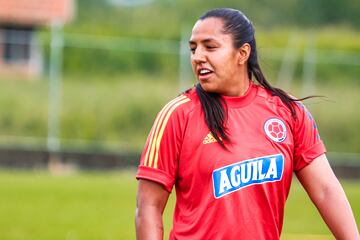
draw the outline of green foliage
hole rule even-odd
[[[316,117],[322,138],[327,146],[328,151],[339,151],[340,149],[344,152],[360,152],[360,129],[358,125],[360,122],[360,113],[356,110],[357,106],[360,101],[360,96],[359,94],[360,86],[346,86],[346,81],[345,84],[340,84],[335,88],[327,86],[317,90],[319,93],[325,95],[328,99],[328,101],[314,100],[310,100],[308,105]]]
[[[142,147],[157,113],[166,102],[177,96],[177,82],[139,75],[129,75],[119,77],[113,76],[103,77],[101,81],[96,78],[85,77],[69,78],[62,82],[61,95],[59,136],[63,141],[63,147],[76,148],[71,140],[84,140],[93,147],[96,142],[101,147],[108,142],[117,144],[115,151],[122,147],[129,149],[134,149],[138,150]],[[47,91],[49,83],[45,80],[37,80],[30,82],[25,82],[18,79],[0,81],[0,104],[2,111],[0,118],[0,128],[6,144],[7,136],[32,137],[43,139],[41,144],[45,144],[47,133],[47,109],[48,98]],[[22,141],[15,141],[14,144],[18,144]]]
[[[141,71],[147,74],[176,71],[178,64],[177,55],[149,54],[142,51],[134,52],[119,51],[115,49],[89,49],[89,44],[96,40],[91,39],[85,40],[75,47],[70,44],[66,34],[84,34],[93,36],[126,37],[153,39],[165,39],[179,41],[184,28],[189,32],[191,27],[201,14],[210,8],[221,7],[231,7],[239,9],[246,13],[254,23],[260,35],[264,28],[268,32],[275,29],[314,29],[317,35],[317,29],[332,26],[346,26],[356,30],[360,24],[358,14],[360,7],[359,1],[355,0],[336,1],[320,0],[316,1],[306,0],[247,1],[229,0],[195,1],[185,0],[155,0],[150,4],[134,8],[124,6],[120,7],[112,6],[106,0],[98,1],[78,0],[77,15],[74,21],[65,27],[65,37],[64,67],[65,73],[88,73],[89,69],[93,72],[98,73],[136,72]],[[332,48],[336,45],[350,40],[333,28],[332,35],[326,39],[327,45]],[[102,47],[106,48],[108,43],[104,43]],[[283,40],[286,45],[287,36]]]
[[[156,115],[164,104],[179,94],[177,76],[173,74],[168,76],[123,75],[119,76],[87,76],[68,77],[63,80],[61,91],[62,99],[60,109],[60,128],[59,136],[62,140],[62,148],[92,148],[96,147],[114,150],[128,149],[140,151],[144,144]],[[301,79],[296,79],[286,90],[295,96],[302,97],[312,94],[323,95],[327,98],[315,98],[304,102],[308,107],[317,121],[321,136],[330,152],[360,152],[360,134],[358,126],[360,119],[360,112],[355,111],[360,100],[360,85],[353,83],[348,74],[352,71],[337,72],[329,66],[329,70],[337,77],[329,79],[323,78],[316,79],[315,89],[310,93],[303,93]],[[44,147],[47,134],[47,119],[48,85],[46,80],[41,80],[28,82],[13,79],[0,81],[0,106],[2,110],[0,117],[0,129],[2,136],[0,143],[7,143],[9,136],[30,137],[36,137]],[[264,67],[270,80],[274,74],[272,67]],[[22,143],[22,138],[12,141],[16,145]],[[76,145],[78,140],[82,140],[83,144]],[[188,86],[192,86],[189,81]]]
[[[47,85],[42,82],[27,82],[17,79],[8,79],[0,81],[0,105],[2,106],[0,118],[0,123],[1,135],[40,136],[45,136],[47,132],[47,89]]]
[[[52,175],[47,172],[11,171],[0,170],[0,211],[2,215],[0,219],[0,238],[9,240],[22,239],[33,240],[51,239],[55,240],[66,239],[90,240],[94,239],[135,239],[134,219],[135,215],[135,204],[137,184],[135,178],[135,171],[112,172],[108,173],[98,172],[63,173],[59,175]],[[329,231],[306,194],[298,182],[294,182],[286,206],[283,233],[282,239],[331,239]],[[342,181],[343,186],[351,204],[358,224],[360,220],[360,182]],[[172,221],[172,214],[175,200],[174,192],[171,196],[164,214],[165,238],[167,240]],[[314,238],[305,235],[311,234]]]
[[[152,4],[136,8],[114,7],[107,4],[105,0],[78,0],[78,17],[64,29],[64,53],[60,135],[63,147],[74,147],[73,139],[80,139],[99,147],[113,145],[139,150],[143,145],[156,114],[166,102],[178,94],[180,58],[178,54],[179,42],[182,34],[189,35],[193,24],[201,13],[210,8],[224,6],[242,9],[255,22],[258,51],[261,65],[269,81],[275,85],[282,62],[289,36],[295,32],[297,36],[295,46],[298,50],[293,83],[287,90],[300,97],[312,94],[321,94],[329,97],[330,102],[322,101],[318,104],[310,107],[318,123],[321,135],[330,151],[343,151],[360,152],[360,133],[357,132],[360,114],[353,109],[357,109],[360,70],[359,65],[360,35],[352,15],[359,7],[358,1],[348,0],[342,2],[341,11],[331,11],[331,6],[338,6],[337,1],[324,2],[325,0],[311,4],[309,0],[273,1],[206,1],[154,0]],[[19,79],[4,79],[0,84],[0,105],[2,109],[0,120],[1,141],[7,141],[7,136],[21,136],[38,137],[44,146],[47,134],[47,116],[48,88],[47,79],[29,82],[24,82]],[[313,37],[316,50],[316,90],[307,94],[301,91],[303,78],[304,56],[309,36]],[[45,45],[45,54],[49,57],[49,32],[41,32],[40,37]],[[137,37],[148,39],[167,39],[171,42],[140,41]],[[183,72],[188,78],[187,86],[191,87],[193,80],[191,73]],[[320,13],[316,16],[312,16],[311,11]]]
[[[125,146],[132,148],[138,148],[143,146],[145,137],[150,128],[161,105],[172,98],[176,96],[176,88],[173,88],[171,82],[161,81],[155,78],[146,78],[143,76],[130,76],[114,77],[100,81],[88,80],[90,84],[84,84],[84,82],[74,79],[70,79],[64,82],[63,108],[62,117],[62,128],[61,137],[67,139],[76,139],[76,138],[100,141],[118,141],[123,142]]]
[[[110,32],[122,32],[129,36],[134,34],[144,36],[178,36],[180,28],[183,23],[192,24],[204,12],[212,8],[221,7],[229,7],[241,10],[246,14],[259,26],[273,27],[314,26],[318,27],[336,24],[349,25],[358,29],[360,21],[358,17],[360,6],[358,0],[346,0],[342,1],[330,0],[293,0],[289,1],[283,0],[268,1],[260,0],[246,0],[240,2],[236,0],[213,0],[209,1],[175,0],[170,1],[166,0],[155,0],[150,4],[134,8],[123,6],[116,7],[109,4],[104,0],[100,1],[78,0],[78,17],[70,28],[77,26],[86,31],[93,31],[92,26],[97,25],[96,31],[99,33]]]
[[[178,61],[178,56],[173,54],[150,53],[144,52],[138,52],[124,51],[113,49],[100,49],[78,48],[72,48],[66,47],[64,50],[64,74],[80,74],[78,73],[87,74],[116,74],[120,73],[124,74],[139,73],[150,74],[155,75],[161,73],[169,73],[177,69]]]

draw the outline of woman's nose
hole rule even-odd
[[[206,60],[206,56],[203,52],[203,51],[197,49],[191,56],[191,60],[197,63],[200,62],[205,62]]]

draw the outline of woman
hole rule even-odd
[[[314,121],[310,114],[302,104],[279,89],[272,87],[266,80],[258,64],[254,32],[251,22],[239,11],[231,9],[214,9],[204,14],[194,25],[190,41],[191,59],[193,70],[199,82],[194,89],[189,90],[166,105],[158,115],[146,143],[138,171],[139,186],[137,199],[136,230],[138,239],[163,239],[162,213],[174,184],[176,192],[176,203],[170,239],[279,239],[282,228],[285,202],[289,191],[294,171],[336,238],[341,239],[359,239],[357,228],[351,209],[341,186],[332,171],[325,156],[325,148],[320,138]],[[258,84],[253,83],[254,77]]]

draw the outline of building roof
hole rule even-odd
[[[0,23],[11,23],[26,25],[47,25],[54,21],[58,21],[62,23],[68,22],[73,18],[74,14],[75,7],[74,0],[0,0]]]

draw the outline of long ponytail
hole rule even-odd
[[[272,94],[278,96],[282,101],[289,109],[291,112],[293,118],[296,119],[296,114],[293,103],[296,101],[302,100],[304,99],[296,99],[291,97],[284,91],[282,89],[271,86],[269,82],[266,79],[259,65],[257,57],[256,44],[255,38],[253,38],[253,40],[249,42],[249,43],[251,47],[251,52],[250,56],[248,60],[248,71],[249,77],[251,80],[253,75],[254,76],[258,83],[266,89],[272,92]]]
[[[221,146],[225,148],[224,141],[230,141],[226,130],[225,123],[227,116],[226,107],[227,109],[226,103],[219,94],[204,91],[200,84],[196,84],[196,92],[199,98],[204,114],[205,121],[209,129],[213,136],[218,142]]]

